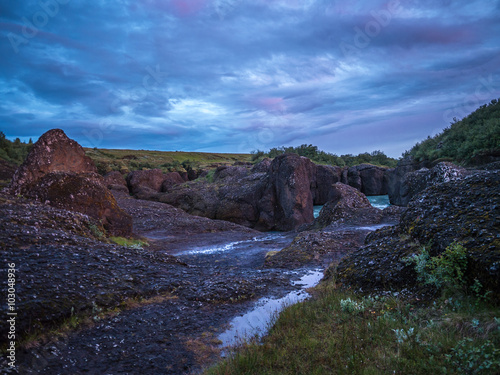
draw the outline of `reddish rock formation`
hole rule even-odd
[[[161,192],[166,192],[173,186],[179,184],[181,184],[185,182],[178,172],[172,172],[167,174],[166,174],[163,181],[161,185]]]
[[[54,128],[41,136],[31,149],[26,160],[17,170],[7,191],[13,194],[19,194],[45,202],[55,207],[83,213],[101,222],[111,235],[130,235],[132,230],[132,218],[119,208],[114,197],[106,187],[103,178],[96,173],[96,168],[91,159],[86,156],[82,147],[76,142],[68,138],[62,130]]]
[[[126,179],[129,189],[132,194],[136,194],[140,192],[141,188],[148,188],[160,193],[162,184],[165,178],[165,176],[160,169],[153,169],[151,170],[139,170],[131,172],[128,174]]]
[[[376,195],[386,195],[388,191],[388,180],[389,182],[388,174],[390,170],[385,168],[380,167],[369,164],[361,164],[347,168],[347,173],[341,182],[345,183],[361,191],[363,194],[371,196]]]
[[[263,228],[283,230],[292,230],[302,224],[312,222],[314,218],[313,213],[313,200],[311,190],[311,182],[315,180],[315,165],[307,158],[294,154],[284,154],[276,157],[271,164],[269,175],[268,187],[258,205],[260,214],[258,226]]]
[[[355,188],[342,183],[337,183],[332,186],[329,197],[329,201],[325,204],[320,212],[319,217],[314,220],[313,228],[322,228],[332,224],[348,223],[350,224],[377,223],[381,221],[382,217],[382,210],[372,207],[366,196]]]
[[[97,170],[92,160],[86,155],[82,147],[76,142],[68,138],[64,132],[60,129],[53,129],[43,134],[39,139],[32,147],[24,163],[18,168],[13,177],[10,186],[10,192],[15,195],[20,194],[25,194],[38,179],[51,172],[97,173]]]
[[[332,185],[336,183],[341,181],[342,168],[334,166],[326,165],[316,165],[316,187],[312,191],[314,203],[316,205],[324,205],[328,201],[329,195],[331,191]]]

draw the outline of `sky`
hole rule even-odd
[[[456,118],[462,118],[483,104],[500,97],[500,0],[381,0],[348,1],[322,0],[68,0],[4,1],[0,1],[0,130],[10,139],[35,140],[49,129],[60,128],[84,147],[244,153],[276,147],[312,144],[325,151],[341,155],[380,150],[393,157],[398,157],[417,142],[438,133]]]

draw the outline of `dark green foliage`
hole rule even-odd
[[[403,156],[411,155],[418,161],[433,161],[443,158],[447,158],[458,163],[469,164],[476,157],[490,154],[492,155],[500,153],[500,102],[495,99],[491,101],[488,105],[483,105],[475,111],[461,120],[455,118],[449,127],[445,128],[442,132],[433,137],[429,137],[425,140],[416,144],[410,151],[406,151]]]
[[[7,139],[6,138],[4,133],[0,131],[0,159],[15,163],[16,165],[20,165],[24,161],[28,154],[30,148],[33,143],[31,139],[29,143],[21,142],[19,138],[16,138],[13,142]]]
[[[367,163],[380,166],[395,167],[397,163],[397,160],[387,156],[381,151],[374,151],[370,153],[362,153],[356,156],[351,154],[342,155],[340,156],[320,150],[319,151],[317,146],[304,144],[297,147],[287,147],[271,148],[267,154],[265,154],[261,151],[255,151],[251,153],[254,155],[261,153],[259,157],[264,155],[272,158],[285,153],[295,153],[301,156],[307,157],[316,163],[332,165],[341,167],[348,166],[352,166]]]

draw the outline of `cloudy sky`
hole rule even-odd
[[[500,1],[416,0],[374,0],[356,1],[312,0],[41,0],[39,1],[0,1],[0,129],[10,138],[35,139],[51,128],[61,128],[72,138],[88,147],[199,151],[244,152],[286,145],[313,144],[324,150],[339,154],[381,150],[396,158],[416,142],[440,131],[455,117],[461,118],[479,106],[500,96]]]

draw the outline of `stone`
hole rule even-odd
[[[160,169],[152,169],[150,170],[139,170],[130,172],[127,176],[126,181],[130,191],[133,194],[137,194],[141,187],[146,187],[160,193],[162,184],[165,178],[165,176]]]
[[[75,141],[68,138],[62,129],[52,129],[43,134],[32,147],[25,161],[16,171],[9,187],[9,192],[14,195],[25,194],[36,183],[38,179],[51,172],[95,173],[98,172],[93,162],[85,153],[84,149]]]
[[[178,172],[170,172],[165,175],[160,190],[162,192],[167,192],[173,186],[184,183],[184,179],[180,176]]]
[[[314,205],[324,205],[328,200],[329,196],[331,192],[332,185],[336,183],[341,181],[342,168],[334,166],[326,165],[316,165],[316,185],[314,189],[312,189],[313,199]]]

